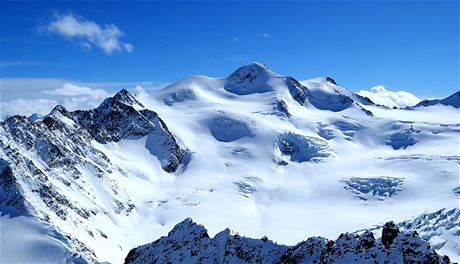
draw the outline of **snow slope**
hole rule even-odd
[[[227,227],[245,236],[256,237],[268,236],[276,242],[291,245],[313,235],[333,239],[343,232],[359,230],[390,221],[400,222],[445,208],[449,210],[458,208],[459,164],[459,109],[441,104],[411,109],[390,109],[376,105],[338,85],[331,78],[318,78],[300,82],[291,77],[276,74],[261,64],[255,63],[238,69],[228,77],[220,78],[193,76],[178,81],[155,93],[132,96],[124,90],[94,110],[69,112],[59,106],[47,117],[31,120],[16,116],[2,121],[0,131],[0,157],[2,161],[0,196],[5,207],[19,210],[19,215],[31,215],[62,234],[68,235],[71,248],[85,252],[84,259],[121,263],[131,248],[148,243],[166,234],[177,223],[189,217],[205,225],[212,236]],[[451,243],[436,247],[456,260],[460,254],[460,250]],[[458,240],[458,232],[445,237]],[[48,179],[45,184],[39,179]]]
[[[0,216],[0,245],[1,249],[0,254],[0,263],[70,263],[83,264],[88,262],[76,253],[73,252],[72,247],[68,244],[63,236],[45,224],[33,218],[22,216],[14,217]]]

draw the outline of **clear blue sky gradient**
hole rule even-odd
[[[291,75],[300,80],[321,76],[331,76],[340,84],[355,91],[382,84],[391,90],[407,90],[419,96],[444,97],[459,89],[459,1],[385,1],[263,2],[148,2],[144,1],[122,2],[69,2],[65,1],[49,2],[8,2],[2,1],[0,5],[1,57],[3,64],[0,70],[1,77],[60,78],[81,81],[104,81],[117,82],[148,81],[169,82],[191,75],[200,74],[217,77],[226,76],[238,67],[254,61],[264,62],[276,73]],[[55,13],[65,14],[72,13],[84,17],[101,25],[112,23],[125,33],[122,41],[132,43],[135,49],[131,54],[124,52],[106,54],[100,49],[85,50],[76,43],[58,36],[39,33],[38,28],[50,22]],[[15,66],[5,64],[14,61],[25,62]],[[264,32],[270,35],[268,39],[263,37]]]

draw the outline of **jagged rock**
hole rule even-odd
[[[387,249],[393,243],[394,239],[398,236],[399,232],[399,228],[392,222],[389,222],[385,224],[382,231],[382,242],[385,246]]]
[[[349,233],[341,234],[338,239],[334,241],[319,237],[312,237],[294,246],[279,245],[269,240],[265,237],[261,239],[255,239],[234,235],[227,229],[219,233],[213,238],[209,237],[205,228],[188,218],[174,227],[167,237],[163,237],[152,243],[132,249],[125,259],[125,264],[146,263],[395,263],[450,263],[449,258],[440,256],[423,240],[414,232],[400,232],[395,233],[394,224],[390,223],[386,224],[384,239],[375,239],[371,231],[367,231],[358,236]],[[388,245],[388,241],[391,237],[391,241]]]
[[[21,194],[22,193],[22,189],[16,178],[13,174],[8,162],[6,160],[0,159],[0,207],[11,208],[6,212],[2,212],[2,214],[9,213],[12,217],[20,214],[26,212],[26,208],[28,207],[24,198]]]
[[[125,260],[125,263],[275,263],[289,247],[281,246],[269,240],[252,239],[234,235],[227,229],[217,234],[214,238],[210,238],[206,229],[202,226],[195,223],[190,219],[187,219],[177,225],[169,232],[167,237],[164,237],[152,243],[131,250]]]
[[[287,117],[291,117],[291,115],[288,110],[287,104],[282,100],[277,100],[275,103],[274,109],[279,115]]]
[[[162,166],[165,171],[170,172],[175,172],[184,158],[185,150],[180,147],[162,119],[154,112],[148,109],[136,110],[134,106],[144,107],[143,105],[127,91],[123,89],[113,97],[105,99],[98,108],[87,111],[75,111],[73,114],[78,121],[91,135],[95,140],[101,143],[114,142],[120,141],[121,139],[141,137],[149,135],[150,143],[152,144],[151,153],[156,156],[162,162]]]
[[[364,96],[358,95],[360,94],[355,94],[355,95],[360,102],[364,105],[375,105],[375,103],[369,98]]]
[[[53,227],[57,223],[65,222],[69,226],[81,225],[94,215],[107,214],[107,209],[112,208],[114,214],[130,214],[134,207],[130,197],[117,183],[112,177],[113,170],[124,171],[114,163],[99,149],[99,145],[124,139],[129,140],[146,137],[146,147],[151,154],[157,157],[166,172],[175,172],[182,162],[187,151],[180,147],[166,125],[156,113],[143,107],[139,101],[126,90],[122,90],[114,96],[106,99],[99,107],[91,110],[70,112],[61,105],[56,106],[49,114],[41,118],[32,120],[22,116],[11,116],[0,123],[0,205],[2,214],[17,215],[31,215],[46,222]],[[67,241],[75,248],[87,248],[71,236]],[[98,198],[103,195],[106,208],[101,207]],[[94,254],[89,251],[85,253],[88,259],[92,259]]]
[[[343,94],[336,90],[331,91],[320,89],[311,89],[303,85],[295,79],[291,77],[286,77],[285,82],[291,95],[299,104],[304,105],[307,101],[316,108],[322,110],[327,110],[337,112],[341,111],[349,107],[354,103],[355,103],[353,99],[348,96]],[[368,116],[373,114],[366,110],[356,103],[355,105],[365,112]],[[325,80],[335,85],[335,81],[331,80],[333,81]]]
[[[295,79],[291,77],[286,77],[286,83],[288,87],[289,92],[291,95],[299,104],[304,105],[306,100],[309,96],[308,89],[302,85]]]

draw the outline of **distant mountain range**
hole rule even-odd
[[[456,108],[460,108],[460,91],[458,91],[450,96],[440,100],[434,99],[436,100],[424,100],[414,106],[417,107],[423,107],[435,105],[439,104],[447,106],[452,106]]]

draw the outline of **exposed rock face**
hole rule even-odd
[[[393,243],[394,239],[398,236],[399,232],[399,228],[392,222],[389,222],[385,224],[382,231],[382,243],[388,248]]]
[[[326,81],[327,81],[335,85],[337,85],[337,84],[334,79],[333,79],[330,77],[326,77]]]
[[[297,101],[300,105],[304,105],[308,102],[316,108],[322,110],[330,110],[328,111],[338,112],[348,108],[353,105],[357,106],[359,108],[368,115],[372,116],[371,112],[363,108],[359,103],[368,104],[374,104],[367,98],[363,97],[359,97],[355,94],[348,96],[335,89],[331,92],[326,90],[320,89],[312,89],[303,85],[292,77],[286,77],[285,82],[288,88],[290,94],[296,102]],[[335,81],[329,77],[324,80],[332,85],[336,85]],[[350,96],[355,97],[356,103]]]
[[[303,105],[305,104],[305,100],[309,97],[308,89],[302,85],[295,79],[291,77],[286,77],[286,83],[288,87],[289,91],[289,92],[294,99],[295,100],[300,104]]]
[[[278,245],[271,241],[264,239],[252,239],[235,235],[231,235],[230,230],[226,229],[218,234],[213,238],[210,238],[206,229],[202,226],[195,223],[190,219],[186,219],[174,227],[169,233],[167,237],[164,237],[154,242],[131,250],[125,260],[125,263],[275,263],[287,251],[288,247]]]
[[[22,189],[16,178],[14,176],[9,164],[6,160],[0,159],[0,206],[3,207],[12,208],[13,210],[10,209],[9,212],[11,216],[15,216],[22,213],[26,211],[26,202],[21,194]]]
[[[162,164],[163,169],[167,172],[172,172],[176,171],[184,156],[185,151],[177,144],[176,140],[160,117],[154,112],[148,109],[136,110],[136,107],[144,107],[130,94],[126,90],[122,90],[114,96],[103,101],[99,107],[88,111],[77,111],[72,113],[78,121],[91,135],[95,140],[102,144],[113,141],[116,142],[122,139],[141,137],[151,135],[155,145],[154,149],[159,150],[152,154],[158,157]]]
[[[117,184],[116,177],[126,174],[118,165],[113,163],[97,146],[96,142],[104,144],[125,139],[130,140],[146,136],[149,151],[160,160],[163,170],[167,172],[175,172],[183,160],[186,150],[180,147],[166,125],[156,113],[143,108],[142,104],[126,90],[122,90],[113,97],[107,99],[97,108],[87,111],[68,112],[63,106],[58,105],[46,116],[41,119],[31,119],[21,116],[12,116],[0,123],[0,207],[3,213],[13,215],[31,215],[51,224],[64,221],[70,226],[80,226],[94,215],[108,214],[107,207],[111,213],[129,215],[135,207],[131,199],[124,189]],[[91,250],[85,249],[85,245],[69,235],[69,241],[74,247],[85,251],[87,259],[95,259]],[[105,208],[99,203],[108,203]]]
[[[361,104],[366,105],[375,105],[375,104],[370,98],[357,94],[355,94],[355,95],[360,102]]]
[[[166,125],[156,113],[146,109],[138,110],[134,108],[143,106],[130,94],[126,90],[122,90],[113,97],[106,99],[98,108],[87,111],[68,112],[63,106],[58,105],[44,119],[33,122],[23,116],[13,116],[0,123],[0,172],[2,176],[0,180],[1,193],[2,197],[0,204],[25,212],[25,202],[21,194],[25,188],[39,196],[44,203],[65,220],[69,208],[75,210],[77,214],[85,218],[89,218],[89,211],[75,208],[58,189],[54,180],[50,182],[49,177],[55,178],[65,186],[73,184],[66,179],[78,180],[82,174],[81,167],[85,167],[93,171],[98,178],[111,173],[111,162],[103,153],[93,146],[91,141],[95,140],[102,144],[123,139],[149,136],[154,153],[162,163],[163,169],[167,172],[174,172],[181,163],[184,157],[185,150],[180,147]],[[40,160],[40,164],[33,160],[35,156]],[[132,205],[126,204],[123,208],[132,208]],[[70,177],[61,177],[66,174]]]
[[[289,112],[287,104],[282,100],[278,100],[275,102],[274,109],[275,110],[277,115],[283,116],[288,118],[292,116],[291,115]]]
[[[393,230],[407,231],[416,230],[419,236],[425,241],[429,242],[433,249],[437,251],[439,250],[446,252],[445,248],[449,248],[456,250],[459,248],[460,242],[459,238],[460,234],[460,209],[456,208],[451,210],[443,209],[429,213],[425,213],[417,217],[396,224],[396,227],[389,227]],[[377,232],[381,231],[383,233],[384,226],[376,226],[372,228],[372,232]],[[388,225],[386,230],[388,231]]]
[[[213,238],[209,237],[205,228],[195,223],[189,218],[174,227],[168,235],[152,243],[131,250],[125,260],[125,264],[144,263],[450,263],[448,257],[441,257],[424,241],[414,232],[397,232],[393,223],[387,223],[385,230],[384,239],[375,239],[372,232],[367,231],[358,236],[349,233],[341,234],[338,239],[334,241],[319,237],[312,237],[294,246],[279,245],[269,240],[265,237],[261,239],[253,239],[230,234],[228,229],[221,232]]]

